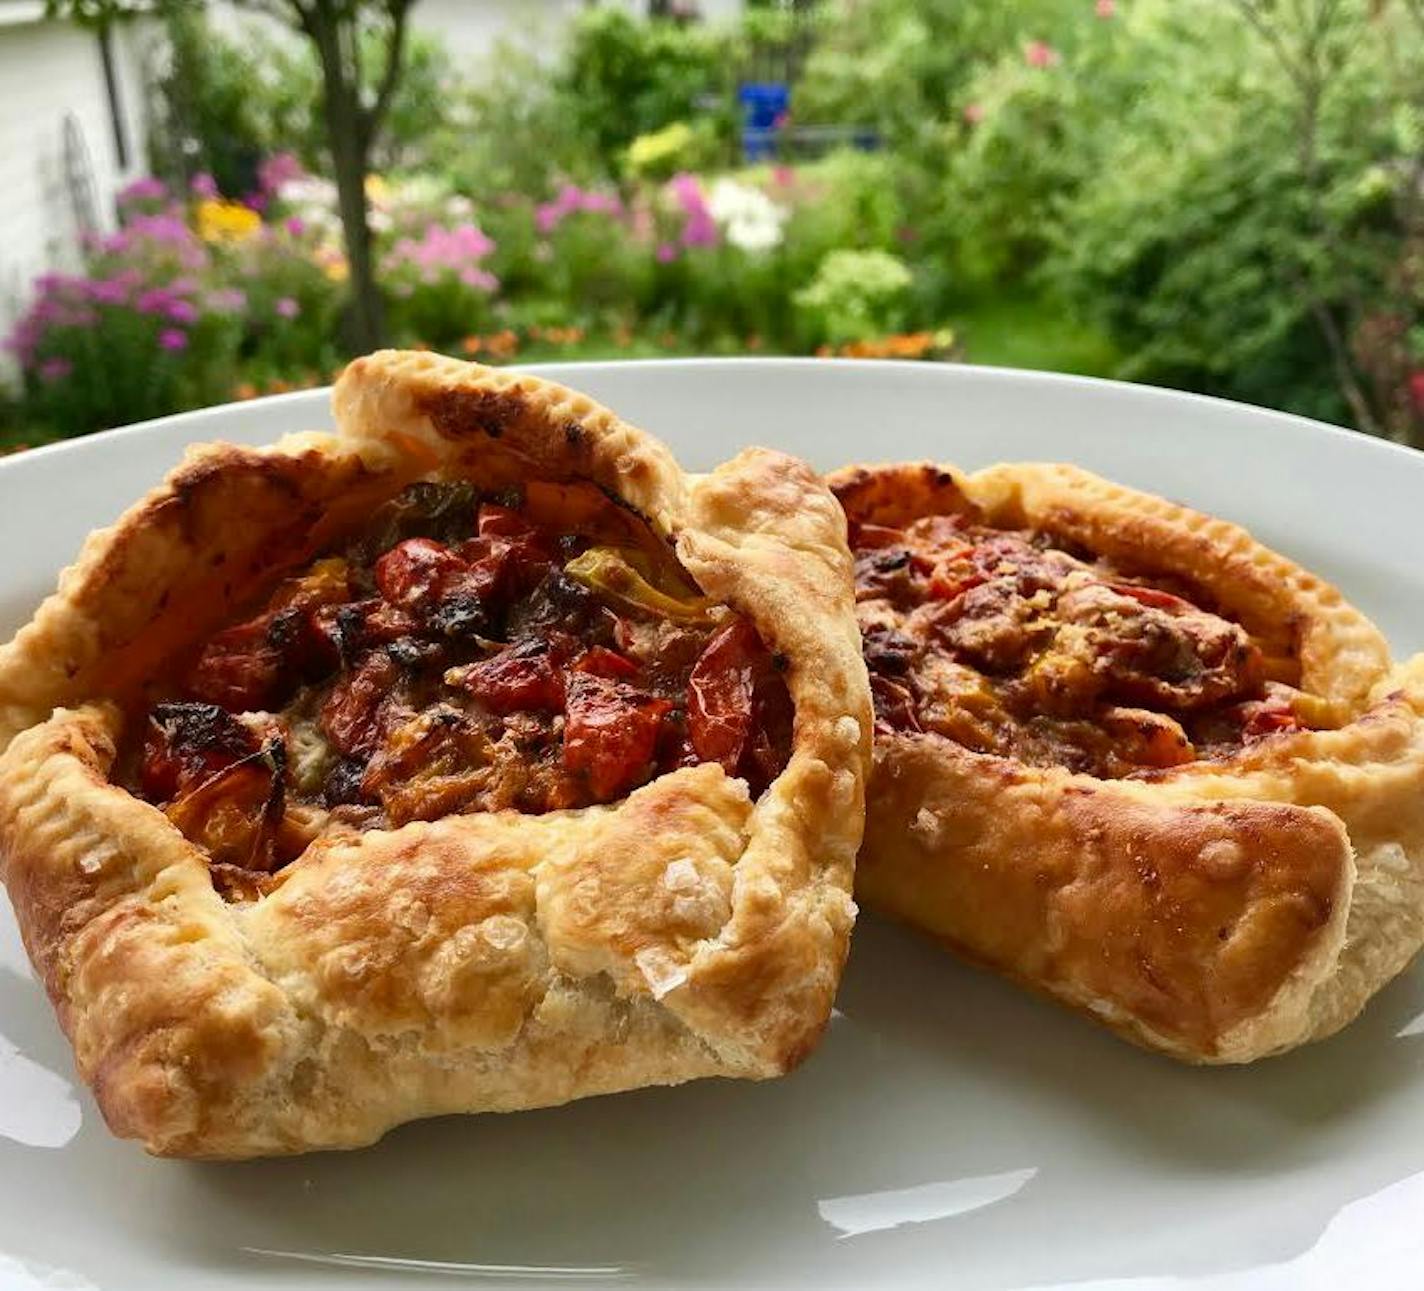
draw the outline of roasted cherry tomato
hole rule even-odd
[[[729,774],[737,774],[752,726],[754,683],[766,652],[754,629],[745,619],[738,619],[711,639],[688,677],[687,704],[690,743],[700,760],[719,762]]]
[[[585,672],[571,674],[568,680],[566,715],[562,758],[565,769],[585,776],[594,800],[606,802],[622,796],[651,776],[662,721],[672,704],[620,682]]]
[[[582,655],[573,666],[575,671],[591,673],[595,675],[615,680],[627,680],[637,677],[639,670],[638,666],[634,661],[615,651],[602,646],[594,646]]]
[[[269,639],[270,620],[265,616],[222,631],[210,639],[187,677],[186,690],[193,698],[236,712],[267,709],[279,704],[298,679],[285,672],[281,649]]]
[[[412,538],[399,543],[381,556],[375,563],[374,574],[378,590],[386,601],[405,610],[416,611],[427,608],[436,599],[441,582],[465,570],[466,564],[449,546],[427,538]]]
[[[321,707],[320,726],[334,748],[347,757],[367,757],[374,751],[380,735],[382,709],[390,698],[390,691],[399,674],[399,667],[383,650],[370,653],[357,669],[343,678],[330,693]]]
[[[490,658],[458,670],[450,679],[477,698],[492,712],[503,715],[519,711],[556,713],[564,707],[565,695],[563,667],[569,652],[566,639],[556,635],[548,639],[531,638],[507,648]]]
[[[158,802],[170,800],[258,750],[261,744],[256,733],[226,710],[210,703],[166,703],[155,706],[150,715],[144,741],[140,774],[141,787],[145,797]]]

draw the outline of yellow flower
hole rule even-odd
[[[626,166],[634,176],[665,169],[689,148],[694,139],[694,132],[686,122],[676,122],[660,130],[636,137],[628,147],[626,155]]]
[[[242,204],[214,199],[205,199],[197,204],[195,212],[196,229],[202,239],[207,242],[242,241],[256,234],[261,228],[261,217],[257,212]]]
[[[349,265],[345,257],[337,252],[330,252],[317,257],[326,278],[334,282],[345,282],[349,276]]]
[[[373,173],[367,175],[364,182],[365,193],[368,200],[374,204],[381,205],[389,199],[390,193],[390,187],[382,176]]]

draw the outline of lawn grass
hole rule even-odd
[[[1092,327],[1072,319],[1050,302],[1030,296],[1003,295],[972,300],[952,311],[952,321],[962,340],[965,361],[977,364],[1047,370],[1086,375],[1113,376],[1121,358],[1109,338]]]

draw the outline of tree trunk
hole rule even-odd
[[[339,19],[321,16],[312,32],[323,68],[323,109],[331,153],[349,272],[350,305],[349,340],[355,350],[365,352],[379,348],[385,343],[384,312],[374,270],[365,183],[369,166],[369,145],[357,97],[354,67],[347,67],[343,54]]]

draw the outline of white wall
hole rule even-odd
[[[412,29],[441,38],[460,65],[463,60],[473,64],[488,57],[501,38],[512,38],[528,43],[552,47],[560,40],[566,23],[588,4],[588,0],[418,0],[411,12]],[[212,6],[213,17],[225,31],[240,30],[245,23],[268,21],[221,1]],[[700,13],[709,21],[729,20],[740,14],[743,0],[699,0]],[[638,14],[647,13],[647,0],[604,0]]]
[[[142,99],[134,32],[120,31],[114,49],[121,102],[127,119],[130,163],[126,170],[118,166],[97,36],[68,25],[41,21],[43,5],[0,0],[0,332],[7,333],[19,311],[25,307],[30,281],[45,269],[71,267],[75,261],[77,228],[65,178],[63,131],[66,114],[74,114],[85,144],[94,181],[95,206],[104,227],[113,227],[113,193],[145,169]]]

